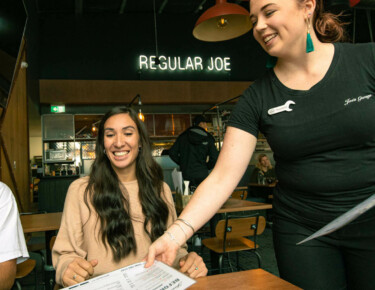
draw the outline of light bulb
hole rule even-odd
[[[224,16],[220,17],[218,22],[217,24],[218,28],[222,29],[226,27],[228,24],[228,20],[224,17],[222,17]]]
[[[92,126],[92,131],[94,132],[98,131],[97,130],[96,126]]]
[[[145,119],[145,117],[141,111],[141,109],[139,109],[138,117],[143,123]]]

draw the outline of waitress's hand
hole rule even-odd
[[[178,249],[180,248],[177,244],[177,243],[170,239],[170,238],[165,232],[163,235],[159,237],[156,241],[152,243],[150,247],[147,255],[144,260],[146,261],[145,267],[147,268],[149,267],[154,263],[155,259],[164,263],[171,266],[173,263],[176,257]]]
[[[201,256],[200,256],[195,252],[189,252],[185,257],[181,258],[179,263],[180,267],[180,272],[187,274],[190,278],[196,278],[206,276],[208,272],[207,268]]]
[[[90,278],[94,273],[94,267],[98,264],[98,260],[94,260],[88,261],[82,258],[75,258],[68,266],[63,275],[62,280],[64,286],[71,286],[84,281]]]

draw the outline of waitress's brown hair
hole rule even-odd
[[[323,0],[316,0],[316,6],[313,17],[313,26],[318,39],[323,43],[342,42],[347,41],[348,37],[344,28],[344,25],[348,24],[340,20],[342,13],[337,15],[329,12],[324,11],[324,5]],[[297,0],[301,6],[306,1],[304,0]]]

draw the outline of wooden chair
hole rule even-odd
[[[15,284],[17,288],[18,289],[22,289],[19,279],[21,279],[25,277],[31,273],[35,268],[36,264],[36,261],[32,259],[29,259],[19,264],[17,264],[17,267],[15,280]],[[35,280],[34,289],[36,289],[37,282],[36,271],[35,272]]]
[[[261,266],[261,257],[257,250],[258,246],[256,243],[257,236],[263,233],[266,223],[265,218],[259,214],[248,216],[242,216],[230,215],[228,214],[224,220],[220,220],[217,225],[215,231],[215,237],[204,239],[202,242],[205,247],[219,254],[219,272],[222,273],[223,258],[227,253],[236,252],[237,258],[237,269],[239,267],[238,251],[252,251],[257,257],[259,269]],[[231,270],[233,271],[232,266],[228,258]],[[252,240],[246,237],[252,237]]]
[[[26,245],[29,253],[32,252],[40,255],[41,259],[42,267],[43,268],[45,264],[45,259],[44,255],[43,250],[45,250],[45,244],[44,242],[40,243],[32,243],[32,233],[27,233],[23,236],[25,236]],[[20,216],[24,215],[39,214],[43,214],[48,212],[42,211],[36,211],[34,212],[24,212],[20,213]]]
[[[48,289],[59,289],[59,288],[55,283],[55,270],[53,266],[45,264],[44,267],[45,276],[46,275],[48,275],[48,283],[49,281]],[[51,252],[54,245],[56,238],[56,236],[53,236],[50,241],[49,245]]]
[[[56,284],[54,278],[52,279],[54,280],[50,280],[50,286],[54,285],[53,286],[53,290],[57,290],[63,288],[65,288],[60,286],[61,285]],[[53,236],[50,241],[50,246],[49,244],[51,251],[53,247],[56,239],[56,236]],[[54,269],[51,265],[50,267],[51,267],[53,268],[49,268],[48,271],[53,271],[54,274]]]
[[[232,198],[244,200],[247,198],[247,194],[248,190],[247,186],[242,186],[244,187],[236,187],[231,196]]]

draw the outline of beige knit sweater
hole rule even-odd
[[[94,277],[141,261],[146,255],[151,242],[143,227],[144,217],[138,195],[138,184],[137,180],[130,182],[123,183],[128,193],[127,197],[129,204],[137,247],[137,254],[132,253],[118,263],[114,262],[112,258],[112,253],[108,246],[106,249],[98,235],[99,229],[99,223],[97,223],[97,215],[91,206],[91,216],[84,200],[84,191],[87,185],[88,177],[75,180],[69,187],[65,202],[61,225],[52,252],[53,265],[56,270],[56,283],[62,285],[62,277],[68,265],[77,257],[81,257],[89,261],[93,259],[98,259],[98,264],[94,269]],[[168,227],[176,218],[176,214],[171,192],[167,184],[164,183],[164,199],[170,209],[170,214],[168,220]],[[187,254],[187,246],[185,245],[179,251],[173,266],[178,268],[178,260]]]

